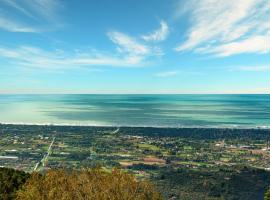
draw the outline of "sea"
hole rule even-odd
[[[112,126],[169,127],[193,127],[236,128],[270,128],[270,95],[170,95],[161,95],[157,94],[153,95],[138,94],[134,95],[115,95],[81,94],[79,95],[0,95],[0,123],[7,124],[73,125],[82,126]]]

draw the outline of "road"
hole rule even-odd
[[[38,171],[39,168],[42,163],[42,167],[44,167],[46,163],[46,161],[47,161],[49,157],[52,152],[51,150],[53,145],[55,141],[55,137],[53,137],[53,139],[48,149],[46,154],[45,154],[41,160],[42,161],[40,161],[37,163],[36,164],[33,171]]]
[[[111,133],[114,134],[115,134],[119,132],[120,128],[117,128],[116,130]]]

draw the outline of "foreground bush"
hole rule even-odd
[[[270,200],[270,187],[267,192],[265,194],[264,200]]]
[[[17,193],[17,200],[35,200],[39,199],[44,200],[161,200],[162,198],[159,193],[155,191],[152,185],[148,182],[143,181],[141,182],[136,181],[134,176],[124,173],[119,170],[113,170],[111,174],[100,169],[90,169],[88,170],[75,171],[55,170],[50,170],[43,176],[34,172],[23,187]]]
[[[16,190],[22,186],[30,175],[24,172],[15,170],[14,169],[0,168],[0,200],[7,200],[14,199],[16,191]]]

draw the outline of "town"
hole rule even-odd
[[[38,171],[41,172],[51,168],[66,168],[79,169],[99,166],[106,170],[110,170],[114,168],[119,168],[135,175],[140,179],[150,179],[155,181],[158,186],[161,182],[164,190],[164,181],[168,183],[170,181],[165,179],[171,176],[165,173],[177,172],[180,169],[189,173],[200,172],[199,173],[221,171],[221,169],[228,169],[238,171],[242,167],[258,170],[270,176],[268,172],[270,169],[270,150],[269,146],[270,134],[270,130],[264,129],[220,129],[156,128],[116,127],[50,126],[49,126],[0,125],[0,167],[14,168],[28,172]],[[171,188],[167,195],[175,195]],[[265,180],[265,188],[270,179]]]

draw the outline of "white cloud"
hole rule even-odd
[[[163,55],[162,51],[160,48],[147,45],[140,42],[135,38],[127,35],[123,33],[116,31],[112,31],[108,33],[108,37],[112,40],[111,41],[117,45],[117,49],[118,53],[125,57],[127,61],[131,64],[136,64],[141,63],[147,58],[153,56],[158,56]]]
[[[29,32],[31,33],[42,32],[46,30],[53,29],[61,25],[58,15],[60,8],[63,7],[58,0],[26,0],[22,1],[16,0],[4,0],[0,2],[0,9],[1,5],[7,6],[8,12],[1,12],[0,17],[0,28],[7,31],[14,32]],[[44,27],[50,27],[45,29]]]
[[[258,65],[256,66],[242,66],[238,67],[238,70],[243,71],[257,72],[261,72],[270,71],[270,65]]]
[[[7,20],[3,18],[0,18],[0,29],[3,29],[7,31],[14,32],[21,32],[36,33],[42,31],[38,29],[33,27],[18,23],[14,21]]]
[[[31,18],[34,18],[35,20],[35,18],[31,12],[26,9],[22,6],[18,4],[19,3],[15,1],[17,0],[3,0],[2,3],[4,3],[15,9],[20,12],[21,12],[25,15]]]
[[[259,36],[253,36],[239,41],[233,42],[228,43],[206,49],[204,51],[208,53],[214,53],[218,56],[223,57],[237,54],[246,53],[261,53],[259,54],[269,53],[270,49],[270,35],[265,35]]]
[[[25,0],[25,7],[26,7],[37,16],[38,16],[48,21],[53,22],[53,23],[59,19],[59,15],[58,17],[59,11],[63,8],[63,4],[58,0]],[[19,2],[21,2],[20,0]]]
[[[136,39],[122,33],[115,31],[108,33],[109,38],[116,44],[119,46],[119,51],[122,52],[126,52],[133,55],[144,55],[149,54],[150,51],[148,47],[147,46],[142,44],[137,41],[136,40]]]
[[[161,72],[156,74],[157,77],[163,77],[161,78],[172,77],[178,75],[180,72],[181,71],[164,71],[166,72]]]
[[[0,58],[5,59],[9,63],[18,66],[43,69],[65,69],[77,67],[102,66],[129,67],[141,67],[146,65],[145,61],[152,56],[159,56],[159,50],[155,48],[152,48],[140,43],[134,38],[122,33],[114,31],[107,34],[112,41],[112,42],[116,44],[116,50],[112,53],[108,53],[95,50],[82,51],[77,49],[74,51],[52,50],[51,51],[38,48],[30,46],[22,46],[14,48],[0,47]]]
[[[157,30],[147,35],[142,36],[142,40],[143,39],[146,41],[152,41],[156,42],[163,41],[168,37],[169,33],[169,28],[166,22],[165,21],[161,21],[160,24],[160,28]]]
[[[8,48],[0,47],[0,58],[6,59],[9,64],[30,68],[47,69],[56,70],[61,69],[65,69],[77,67],[98,66],[105,66],[128,67],[135,66],[141,64],[141,60],[133,57],[117,55],[113,55],[101,54],[94,51],[87,53],[66,52],[54,50],[55,51],[46,51],[42,49],[29,46],[22,46],[14,49]]]
[[[176,48],[177,51],[187,51],[194,50],[201,53],[212,53],[221,56],[228,56],[243,53],[268,53],[270,49],[269,40],[269,32],[270,26],[269,22],[270,18],[270,0],[239,0],[235,1],[231,0],[226,1],[222,0],[190,0],[183,8],[184,10],[176,10],[183,15],[184,11],[190,17],[191,26],[188,32],[187,40]]]

